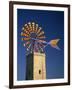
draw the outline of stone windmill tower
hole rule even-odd
[[[59,46],[58,48],[57,44],[59,40],[60,39],[51,40],[50,42],[46,42],[45,39],[46,38],[44,34],[44,32],[41,27],[37,26],[39,25],[34,22],[30,22],[28,23],[23,26],[21,34],[22,38],[23,44],[26,48],[27,49],[26,60],[26,80],[41,80],[46,79],[46,56],[44,50],[44,49],[47,45],[51,45],[53,47],[57,49],[59,49]]]

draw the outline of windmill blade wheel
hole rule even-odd
[[[21,34],[22,38],[22,41],[26,41],[24,42],[26,43],[23,42],[25,47],[27,48],[27,50],[34,52],[43,52],[43,46],[41,44],[43,39],[44,40],[45,39],[44,30],[43,32],[42,27],[38,27],[40,26],[36,23],[34,22],[29,22],[25,24],[22,28]],[[37,43],[36,44],[36,42],[37,42]]]

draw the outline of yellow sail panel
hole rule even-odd
[[[27,30],[29,30],[29,28],[27,24],[25,24],[24,28]]]
[[[27,25],[26,27],[27,23],[22,29],[24,31],[28,31],[29,34],[29,29]]]
[[[38,28],[38,24],[36,24],[35,32],[37,32]]]
[[[37,34],[39,34],[42,28],[40,26],[37,32]]]
[[[25,29],[28,29],[28,25],[26,23],[24,26]]]
[[[23,41],[23,38],[20,39]]]
[[[23,32],[21,32],[21,36],[23,36]]]
[[[44,34],[44,31],[43,31],[39,33],[38,36],[39,37]]]
[[[35,23],[33,21],[32,23],[32,31],[34,32],[35,27]]]
[[[21,29],[24,30],[24,27]]]
[[[28,24],[23,25],[26,27],[27,25]]]
[[[32,30],[31,22],[28,23],[29,29],[30,33]]]
[[[30,40],[30,38],[23,38],[23,40]]]
[[[44,36],[42,36],[37,38],[41,39],[45,39],[47,37]]]
[[[29,37],[29,35],[25,33],[21,32],[21,36],[24,36]]]
[[[28,34],[29,35],[30,35],[29,31],[25,29],[24,32]]]

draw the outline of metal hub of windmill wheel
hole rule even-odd
[[[36,39],[37,37],[36,33],[31,33],[30,37]]]

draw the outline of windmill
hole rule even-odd
[[[30,53],[26,56],[27,58],[27,63],[26,67],[27,65],[26,69],[27,73],[26,71],[26,78],[27,80],[31,79],[29,80],[36,79],[36,80],[39,79],[45,79],[46,77],[46,70],[45,59],[45,55],[44,48],[48,46],[49,45],[52,47],[57,49],[60,50],[60,49],[57,45],[60,39],[55,39],[51,40],[48,42],[44,39],[46,39],[45,34],[42,28],[43,27],[40,27],[37,23],[33,22],[29,22],[22,27],[21,37],[23,38],[21,38],[23,42],[23,46],[26,47],[28,53]]]
[[[37,23],[36,25],[34,22],[29,22],[27,25],[26,23],[22,29],[21,35],[22,37],[22,41],[24,41],[23,44],[27,49],[27,51],[36,52],[44,52],[44,48],[49,45],[52,47],[57,49],[60,50],[60,49],[57,45],[60,39],[54,39],[48,42],[45,41],[45,37],[46,38],[43,30],[41,26],[40,28]]]

